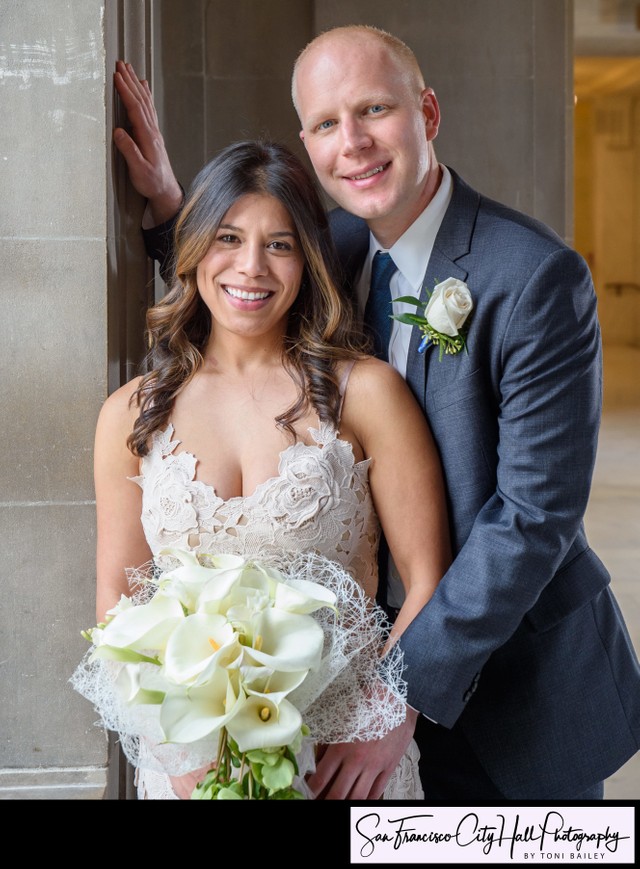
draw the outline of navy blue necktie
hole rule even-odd
[[[391,276],[397,271],[397,267],[388,253],[379,251],[374,256],[371,273],[370,290],[365,309],[364,321],[373,338],[375,355],[388,362],[388,352],[391,335],[392,319],[391,321],[392,309],[390,283]]]

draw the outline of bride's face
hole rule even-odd
[[[299,292],[304,266],[304,259],[293,221],[284,206],[274,197],[264,194],[246,194],[237,200],[224,216],[211,246],[197,268],[198,289],[213,318],[213,331],[217,338],[223,329],[248,338],[284,335],[288,313]]]

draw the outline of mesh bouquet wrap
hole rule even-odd
[[[337,563],[312,552],[259,560],[230,555],[201,555],[169,548],[156,563],[128,572],[132,593],[111,610],[107,623],[84,633],[92,645],[70,679],[73,688],[93,704],[100,717],[99,725],[117,733],[124,753],[132,766],[177,775],[206,766],[216,757],[223,728],[244,751],[293,744],[303,722],[308,730],[308,741],[325,744],[379,739],[404,721],[406,693],[401,650],[395,645],[387,655],[380,657],[390,626],[382,609],[370,601],[353,578]]]

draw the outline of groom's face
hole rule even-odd
[[[436,162],[431,142],[437,133],[439,118],[438,106],[431,88],[421,90],[414,74],[394,56],[380,40],[360,35],[352,37],[343,35],[319,41],[300,62],[296,75],[296,103],[302,126],[301,136],[320,182],[331,197],[346,210],[365,219],[375,236],[389,247],[428,205],[428,180]]]

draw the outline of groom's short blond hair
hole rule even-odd
[[[422,91],[425,87],[424,77],[414,53],[410,47],[399,38],[388,32],[370,25],[346,25],[332,28],[321,33],[309,42],[301,51],[295,61],[292,75],[291,94],[294,106],[298,112],[297,87],[296,82],[298,70],[301,62],[314,50],[335,37],[340,37],[358,39],[376,39],[385,45],[390,53],[413,80],[418,89]]]

